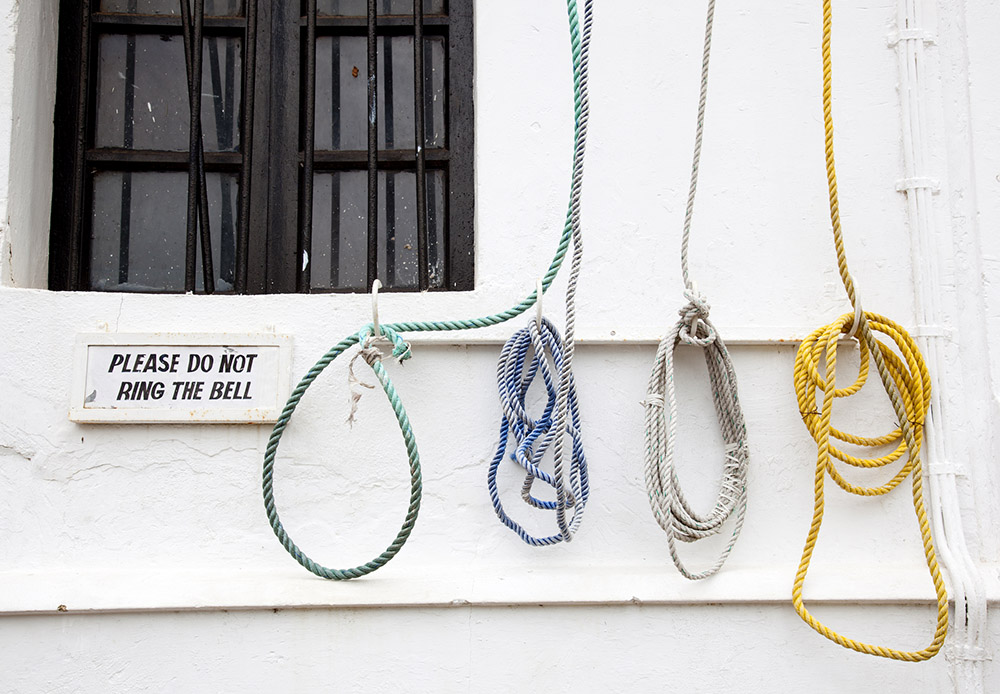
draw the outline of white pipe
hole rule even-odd
[[[925,477],[929,491],[928,503],[938,557],[949,578],[950,595],[954,608],[946,653],[955,693],[983,694],[987,603],[983,579],[968,549],[961,517],[961,501],[956,478],[965,474],[965,465],[953,458],[950,433],[957,431],[948,415],[938,378],[946,372],[945,338],[938,335],[924,335],[917,338],[931,373],[932,393],[930,413],[925,424]],[[929,100],[926,79],[928,64],[924,48],[932,35],[928,32],[924,0],[898,0],[897,31],[893,41],[899,61],[901,110],[905,177],[899,188],[905,193],[911,234],[912,269],[917,323],[928,325],[942,325],[946,317],[941,309],[938,288],[945,285],[938,257],[950,251],[950,239],[937,229],[932,200],[932,179],[928,174],[930,144],[926,114]]]

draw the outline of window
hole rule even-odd
[[[362,0],[189,0],[186,8],[180,0],[61,0],[49,286],[54,289],[163,292],[248,293],[367,291],[375,277],[394,290],[470,290],[473,277],[472,0]]]

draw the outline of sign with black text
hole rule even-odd
[[[99,335],[81,336],[78,340],[78,360],[70,419],[81,422],[274,422],[287,395],[290,360],[288,339],[272,335]]]

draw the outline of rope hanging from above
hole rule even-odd
[[[530,545],[543,546],[570,540],[580,523],[589,495],[589,479],[580,433],[579,410],[575,385],[570,375],[567,391],[568,422],[560,424],[558,415],[560,376],[567,359],[564,345],[554,326],[546,319],[539,323],[533,320],[527,327],[516,332],[503,348],[498,365],[498,386],[503,414],[497,451],[489,467],[487,480],[492,503],[500,521]],[[533,536],[509,516],[502,504],[497,485],[498,470],[510,444],[514,449],[509,458],[522,467],[526,473],[521,491],[522,499],[531,507],[555,511],[558,533],[543,537]],[[569,436],[572,442],[568,486],[561,454],[555,457],[554,474],[546,473],[541,467],[542,458],[563,436]],[[525,399],[530,386],[540,373],[547,392],[546,406],[540,417],[533,419],[527,412]],[[534,495],[533,485],[537,480],[553,489],[555,500],[542,500]],[[569,508],[573,514],[567,518]],[[528,361],[529,350],[533,353]]]
[[[380,359],[370,352],[365,358],[375,373],[396,415],[408,454],[411,485],[410,501],[401,527],[392,543],[375,559],[359,566],[347,569],[333,569],[314,562],[293,541],[281,523],[274,496],[274,467],[280,441],[302,397],[319,375],[344,351],[360,343],[369,349],[373,340],[387,341],[393,345],[393,356],[401,362],[411,357],[409,345],[399,335],[404,332],[451,331],[485,327],[502,323],[524,313],[541,297],[536,290],[519,303],[499,313],[465,320],[401,322],[380,325],[377,331],[373,323],[366,325],[356,334],[346,337],[330,349],[306,374],[292,392],[274,427],[266,448],[262,472],[262,487],[265,510],[276,537],[293,558],[314,574],[331,580],[342,580],[360,577],[382,567],[399,552],[411,533],[418,514],[422,492],[421,469],[415,438],[404,407]],[[578,269],[580,207],[589,105],[587,86],[587,72],[592,15],[592,0],[585,0],[582,25],[576,0],[567,0],[573,70],[575,141],[571,190],[564,226],[555,254],[543,279],[543,291],[548,289],[558,273],[571,242],[575,242],[574,259]],[[563,417],[561,431],[565,428],[570,406],[561,407],[556,407]],[[572,327],[569,309],[567,315],[567,340],[571,346]],[[568,379],[566,390],[558,392],[562,402],[569,403]],[[568,359],[564,356],[564,370],[572,363],[572,349]],[[557,454],[561,449],[563,437],[556,437]],[[571,287],[575,287],[575,277],[571,277]]]
[[[579,526],[589,493],[587,469],[580,439],[578,407],[572,368],[575,351],[575,298],[582,260],[581,199],[586,136],[589,117],[587,82],[587,62],[591,33],[591,0],[586,0],[584,21],[581,39],[581,65],[579,85],[580,115],[577,121],[577,141],[574,155],[569,217],[573,250],[566,294],[566,337],[562,342],[553,324],[541,317],[539,294],[539,317],[510,338],[502,351],[498,366],[498,381],[503,413],[498,450],[489,468],[487,480],[491,499],[499,520],[532,546],[549,545],[564,541],[569,542]],[[532,507],[555,510],[558,533],[544,538],[533,537],[508,516],[500,501],[496,477],[499,463],[503,459],[509,435],[513,437],[517,446],[512,459],[526,469],[526,474],[521,497]],[[535,373],[541,370],[550,400],[542,419],[534,423],[525,412],[525,396]],[[553,487],[556,497],[554,501],[542,502],[530,495],[534,479],[542,479]],[[550,443],[553,451],[554,476],[547,476],[538,466]],[[566,436],[572,439],[568,486],[565,472],[564,457]],[[535,349],[527,372],[522,371],[529,344]],[[557,373],[554,381],[545,358],[546,349],[550,353]],[[569,520],[565,515],[569,508],[574,509]],[[545,289],[540,282],[536,295]]]
[[[855,311],[814,332],[801,344],[795,360],[794,381],[802,418],[817,444],[813,515],[793,587],[793,604],[800,617],[822,636],[855,651],[902,661],[919,662],[937,655],[945,639],[948,625],[948,599],[939,568],[924,503],[921,452],[924,423],[930,403],[930,377],[918,347],[902,326],[878,314],[863,311],[848,268],[839,211],[833,141],[831,35],[832,19],[831,0],[823,0],[823,104],[825,135],[825,151],[831,220],[840,276]],[[805,608],[802,592],[824,514],[824,486],[827,473],[844,491],[863,496],[886,495],[912,474],[912,496],[927,565],[935,590],[937,602],[937,624],[930,645],[918,651],[903,651],[852,640],[825,626]],[[873,360],[900,427],[881,437],[864,437],[842,432],[831,426],[833,402],[858,392],[865,383]],[[861,487],[848,482],[837,469],[833,458],[860,468],[878,468],[905,458],[905,462],[892,479],[878,487]],[[843,334],[859,341],[861,360],[858,378],[848,388],[836,388],[837,343]],[[830,443],[832,438],[861,447],[880,447],[897,444],[890,454],[872,458],[859,458],[846,453]],[[875,337],[876,332],[888,336],[898,351]]]
[[[704,297],[696,291],[689,272],[688,251],[702,145],[715,0],[709,0],[708,4],[693,162],[682,236],[681,263],[687,304],[679,310],[680,318],[658,347],[644,403],[646,428],[645,479],[651,507],[655,518],[666,534],[671,559],[681,574],[691,580],[707,578],[720,570],[731,552],[743,526],[747,504],[748,454],[745,423],[738,395],[736,375],[726,346],[709,318],[709,305]],[[711,512],[703,516],[692,509],[681,488],[674,463],[674,454],[678,417],[674,379],[674,351],[681,343],[701,347],[704,351],[715,408],[725,447],[725,460],[719,494]],[[724,525],[735,514],[730,539],[711,567],[698,573],[688,570],[678,555],[676,541],[691,542],[720,533]]]

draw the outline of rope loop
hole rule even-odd
[[[735,371],[724,343],[707,317],[707,302],[689,297],[690,303],[681,312],[681,317],[672,330],[659,344],[645,400],[646,448],[644,471],[649,500],[655,518],[667,536],[670,557],[680,573],[690,580],[704,579],[718,572],[729,556],[743,527],[747,505],[748,450],[745,423],[739,398]],[[691,507],[681,488],[674,461],[678,415],[674,378],[674,352],[683,339],[684,330],[690,330],[689,313],[695,313],[711,339],[687,342],[703,347],[717,418],[725,445],[722,477],[716,502],[709,514],[700,514]],[[729,542],[707,570],[692,573],[682,562],[677,551],[677,541],[691,542],[720,533],[729,518],[734,518]]]
[[[724,343],[709,318],[710,306],[705,296],[698,291],[689,271],[688,254],[703,138],[715,0],[708,0],[695,137],[690,180],[682,233],[680,259],[687,303],[679,311],[680,319],[658,347],[644,404],[646,412],[646,431],[645,480],[654,517],[667,536],[670,555],[675,566],[682,575],[691,580],[707,578],[720,570],[731,552],[743,526],[747,503],[746,487],[748,464],[745,423],[739,399],[735,371]],[[708,515],[700,515],[691,508],[681,489],[674,465],[674,452],[678,417],[674,381],[674,350],[681,343],[702,348],[708,369],[717,418],[726,444],[722,479],[715,506]],[[697,574],[687,570],[677,552],[676,541],[691,542],[721,532],[725,523],[735,515],[730,540],[711,567]]]
[[[856,320],[856,313],[847,313],[831,324],[817,329],[801,344],[796,357],[794,381],[800,412],[806,413],[803,421],[817,445],[813,517],[793,588],[793,603],[801,618],[820,634],[847,648],[872,655],[914,662],[928,659],[939,651],[947,631],[948,607],[944,584],[939,571],[923,501],[920,450],[923,438],[923,426],[931,403],[931,382],[929,373],[915,342],[902,326],[879,314],[864,312],[860,322],[866,334],[859,341],[861,360],[858,376],[850,386],[839,389],[836,384],[837,351],[839,340]],[[923,542],[927,564],[938,599],[938,623],[932,643],[921,651],[902,651],[852,640],[837,633],[812,616],[804,604],[802,592],[824,516],[825,502],[825,481],[827,474],[841,488],[851,494],[868,497],[886,495],[911,476],[913,501]],[[834,401],[856,394],[867,381],[869,359],[881,365],[889,380],[886,387],[891,400],[897,401],[904,412],[903,423],[882,436],[860,436],[840,431],[831,424]],[[891,478],[879,486],[861,486],[849,482],[835,465],[836,459],[857,468],[882,468],[905,458],[905,462]],[[861,447],[876,448],[892,447],[889,453],[867,458],[850,455],[833,444],[835,440]],[[889,337],[888,343],[875,339],[875,332]]]
[[[498,364],[498,389],[503,413],[498,448],[488,470],[487,483],[494,509],[500,521],[529,545],[543,546],[571,540],[580,521],[589,496],[589,479],[581,436],[579,411],[575,383],[570,379],[568,397],[569,418],[561,433],[557,425],[558,378],[565,359],[564,344],[556,329],[548,319],[543,318],[540,330],[534,320],[513,335],[504,346]],[[500,465],[505,456],[521,467],[525,474],[521,489],[522,500],[533,508],[555,511],[558,533],[538,538],[530,534],[506,512],[500,499],[497,478]],[[571,452],[568,476],[559,458],[555,458],[554,472],[550,473],[542,468],[544,456],[555,448],[554,444],[560,435],[568,436],[571,442]],[[548,398],[542,413],[535,418],[527,412],[526,397],[531,385],[540,374]],[[555,498],[543,500],[534,494],[535,481],[539,481],[551,490]],[[511,443],[514,450],[508,454]]]
[[[832,0],[822,0],[823,14],[822,41],[824,142],[831,222],[839,274],[854,311],[815,331],[798,348],[793,379],[803,420],[817,444],[813,515],[793,587],[793,604],[800,617],[816,632],[846,648],[872,655],[909,662],[925,661],[938,654],[944,642],[948,626],[948,597],[940,571],[923,496],[921,453],[923,426],[930,404],[930,378],[924,360],[912,338],[901,326],[880,315],[864,311],[848,267],[841,223],[834,152],[834,128],[832,114]],[[827,627],[806,609],[802,596],[804,584],[823,519],[825,505],[824,486],[827,473],[843,490],[860,496],[886,495],[912,473],[912,500],[922,540],[925,559],[937,599],[937,622],[930,644],[919,651],[904,651],[852,640]],[[859,392],[867,377],[870,356],[899,425],[892,433],[879,437],[861,437],[838,431],[831,424],[834,400]],[[907,460],[891,480],[879,487],[862,487],[848,482],[835,467],[833,458],[861,468],[882,467],[905,456]],[[862,354],[858,378],[847,388],[836,387],[837,348],[840,337],[844,333],[857,340]],[[831,444],[831,438],[867,448],[898,444],[891,454],[867,459],[850,456]],[[876,331],[888,336],[896,350],[876,338]],[[817,403],[817,392],[823,394]]]
[[[305,568],[320,577],[333,580],[342,580],[358,578],[378,569],[392,559],[404,545],[413,529],[419,510],[422,494],[422,477],[415,437],[401,401],[383,365],[381,352],[371,345],[372,326],[367,326],[358,334],[347,337],[328,351],[296,386],[273,430],[266,449],[263,468],[263,497],[268,520],[278,540],[290,555]],[[410,480],[410,499],[403,522],[395,538],[381,554],[369,562],[352,568],[342,569],[329,568],[310,559],[293,541],[281,523],[274,497],[274,468],[278,446],[296,408],[308,388],[323,371],[342,353],[358,343],[362,343],[361,354],[372,369],[393,409],[408,453]],[[382,331],[393,343],[402,342],[394,330],[383,325]]]

